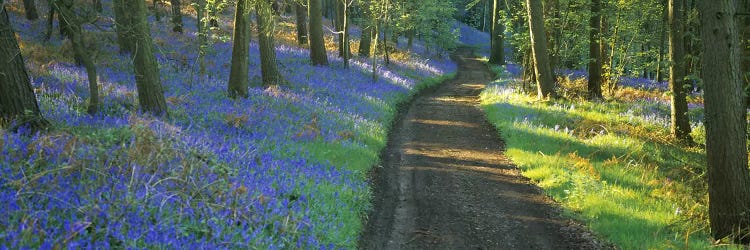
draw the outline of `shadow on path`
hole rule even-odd
[[[562,218],[558,206],[527,179],[503,155],[504,145],[493,126],[487,122],[484,113],[479,107],[479,94],[487,83],[493,80],[493,74],[484,63],[473,57],[471,48],[459,48],[452,56],[459,66],[456,77],[432,92],[419,96],[402,112],[391,133],[389,143],[381,156],[383,166],[374,170],[372,182],[375,187],[374,207],[359,244],[361,249],[570,249],[597,248],[598,244],[578,224]]]

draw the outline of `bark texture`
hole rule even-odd
[[[261,61],[262,81],[264,85],[272,85],[281,84],[283,80],[276,64],[276,55],[273,36],[275,27],[273,11],[269,0],[256,0],[256,18],[258,27],[259,45]]]
[[[35,0],[23,0],[23,4],[24,8],[25,16],[28,20],[37,20],[39,17],[35,2]]]
[[[500,65],[505,65],[504,44],[504,32],[505,28],[500,17],[501,3],[502,0],[494,0],[493,2],[491,28],[491,53],[489,61],[490,63]]]
[[[206,19],[207,15],[207,0],[196,0],[193,5],[196,12],[196,16],[197,20],[196,24],[198,33],[198,42],[199,46],[198,51],[198,57],[197,59],[199,67],[199,75],[202,80],[206,74],[207,68],[206,63],[205,56],[207,52],[208,41],[209,23]]]
[[[705,88],[706,136],[706,148],[708,167],[709,201],[709,212],[711,232],[714,238],[719,239],[729,236],[740,242],[749,242],[748,238],[740,239],[742,235],[748,237],[750,221],[750,173],[748,169],[745,109],[743,103],[740,64],[740,50],[737,23],[734,18],[736,11],[736,0],[716,0],[714,1],[698,1],[701,23],[701,35],[703,47],[702,71]]]
[[[297,39],[299,44],[302,45],[307,44],[308,40],[307,19],[307,11],[308,11],[306,7],[300,3],[295,2],[294,7],[296,18],[296,25]]]
[[[544,25],[541,0],[527,0],[527,7],[531,41],[532,53],[534,60],[534,66],[537,82],[537,87],[538,97],[541,99],[557,96],[554,89],[554,76],[550,64],[547,46],[547,42]]]
[[[589,77],[587,86],[589,99],[603,99],[601,84],[602,86],[602,69],[601,46],[601,38],[600,34],[601,24],[601,0],[591,0],[591,16],[589,22],[589,54],[588,73]]]
[[[309,0],[308,3],[309,16],[310,46],[310,52],[311,60],[313,65],[328,65],[328,60],[324,43],[322,24],[322,17],[321,0]]]
[[[133,21],[129,27],[132,31],[132,36],[128,37],[134,45],[134,50],[132,54],[139,102],[142,111],[146,112],[159,116],[167,116],[168,114],[162,86],[160,80],[158,65],[153,52],[153,41],[150,34],[150,29],[146,19],[147,9],[144,0],[123,0],[127,9],[131,11]]]
[[[61,22],[65,22],[66,32],[71,40],[72,45],[76,60],[85,67],[89,84],[89,102],[87,108],[87,112],[92,115],[98,112],[100,103],[99,96],[97,73],[97,68],[89,52],[84,43],[83,34],[83,30],[81,26],[83,21],[75,14],[71,8],[72,4],[72,0],[53,0],[51,2],[54,9],[59,13]]]
[[[103,5],[101,1],[102,0],[93,0],[93,4],[92,2],[94,8],[97,13],[102,13],[103,11]]]
[[[692,138],[690,134],[691,130],[687,114],[688,110],[686,97],[687,93],[684,80],[685,76],[685,57],[683,33],[684,29],[683,25],[684,21],[683,16],[684,6],[682,6],[682,0],[669,0],[668,8],[669,10],[668,18],[669,28],[669,58],[671,62],[670,67],[670,75],[669,84],[672,92],[671,101],[671,127],[670,125],[671,134],[677,139],[684,142],[692,142]]]
[[[374,28],[370,25],[366,25],[362,30],[361,34],[359,47],[358,52],[359,56],[364,57],[369,57],[371,54],[372,35]]]
[[[133,30],[132,31],[133,15],[134,15],[128,8],[125,2],[127,0],[113,0],[113,6],[115,18],[115,25],[117,37],[117,42],[120,49],[120,53],[123,54],[132,53],[134,46],[132,42]]]
[[[374,24],[372,20],[372,15],[370,11],[370,4],[369,0],[361,0],[360,4],[362,11],[362,17],[365,21],[360,24],[362,29],[361,32],[358,51],[359,56],[366,58],[370,56],[373,38]]]
[[[183,31],[183,25],[181,7],[181,0],[172,0],[171,3],[171,13],[172,11],[171,21],[173,26],[172,30],[173,32],[182,33]]]
[[[248,91],[249,81],[248,76],[249,72],[249,46],[250,38],[249,15],[246,0],[238,0],[236,4],[236,9],[234,25],[233,44],[231,66],[231,68],[228,85],[228,93],[230,98],[242,97],[244,98],[248,96]]]
[[[338,51],[339,57],[344,58],[345,61],[350,57],[351,51],[350,51],[348,42],[349,40],[348,27],[348,15],[347,11],[348,7],[347,0],[336,0],[335,9],[336,7],[335,26],[336,30],[338,39]]]
[[[4,6],[4,0],[0,0],[0,59],[0,91],[0,125],[15,121],[17,126],[24,125],[28,125],[34,129],[40,129],[48,125],[47,121],[42,117],[40,111],[19,47],[6,10]]]

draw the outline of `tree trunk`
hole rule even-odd
[[[407,45],[407,50],[412,50],[416,32],[414,28],[412,28],[406,31]]]
[[[684,7],[680,5],[682,0],[669,0],[669,43],[670,75],[669,84],[672,92],[671,99],[671,132],[674,137],[681,141],[691,143],[692,139],[690,134],[691,130],[687,114],[688,110],[685,85],[684,81],[685,73],[684,61],[685,61],[683,33],[684,29],[683,25],[684,21],[683,16]]]
[[[616,39],[616,35],[610,34],[609,23],[606,15],[600,15],[601,20],[600,25],[599,37],[600,39],[600,56],[602,68],[601,73],[602,77],[600,86],[607,86],[612,85],[610,79],[613,73],[612,65],[613,59],[613,53],[611,53],[611,48],[609,40],[613,40],[612,45]],[[601,6],[601,10],[603,10],[605,6]],[[611,36],[608,40],[607,36]]]
[[[601,43],[600,31],[601,29],[601,0],[592,0],[591,5],[591,16],[589,22],[589,26],[590,30],[589,35],[589,54],[590,56],[588,66],[588,73],[589,77],[588,82],[588,98],[594,100],[603,98],[601,86],[602,72]]]
[[[303,4],[295,2],[294,4],[296,17],[296,23],[297,39],[299,44],[302,45],[307,44],[308,40],[307,19],[307,8]]]
[[[29,126],[32,130],[43,129],[49,124],[42,116],[34,93],[29,78],[21,53],[4,4],[4,0],[0,0],[0,58],[4,58],[0,62],[0,126],[5,122],[9,123],[15,121],[15,126]]]
[[[750,15],[741,16],[743,20],[741,23],[742,42],[743,41],[742,45],[743,51],[741,63],[741,67],[743,75],[745,89],[746,101],[747,108],[750,108]],[[744,0],[738,3],[745,7],[740,9],[744,13],[750,13],[750,0]]]
[[[309,15],[310,45],[310,52],[311,60],[313,65],[328,65],[328,60],[324,43],[322,24],[322,19],[321,0],[309,0],[308,3]]]
[[[560,5],[559,0],[544,0],[543,5],[545,8],[543,15],[547,19],[551,19],[544,22],[549,24],[545,26],[545,32],[547,41],[548,53],[548,57],[550,68],[554,74],[554,69],[559,67],[558,63],[559,57],[559,50],[560,42],[558,38],[562,36],[557,34],[561,33],[562,28],[560,22]]]
[[[134,45],[133,43],[134,39],[131,39],[133,31],[130,27],[132,26],[133,20],[133,13],[125,8],[127,7],[125,1],[127,0],[113,0],[113,6],[115,17],[115,25],[117,37],[117,42],[120,49],[119,52],[122,54],[132,53],[134,50]]]
[[[39,17],[35,2],[35,0],[23,0],[23,4],[24,8],[25,16],[28,20],[37,20]]]
[[[97,113],[99,108],[99,96],[97,76],[97,68],[84,44],[83,37],[82,20],[72,10],[70,4],[62,3],[67,0],[53,0],[51,7],[55,8],[61,18],[61,22],[65,22],[65,27],[67,27],[66,33],[69,34],[76,60],[86,68],[89,85],[89,91],[90,97],[87,112],[92,115]],[[72,0],[67,2],[72,4]]]
[[[199,75],[201,79],[206,75],[206,67],[205,54],[208,52],[206,51],[208,44],[208,35],[209,29],[207,17],[206,12],[206,0],[197,0],[195,6],[197,22],[196,22],[198,34],[198,45],[199,43],[198,53]]]
[[[183,33],[183,25],[181,9],[181,0],[172,0],[171,3],[171,8],[172,14],[171,21],[173,25],[173,27],[172,31],[178,33]]]
[[[153,44],[148,23],[146,18],[147,12],[145,1],[141,0],[123,0],[127,9],[130,10],[132,17],[130,25],[126,25],[127,29],[132,30],[132,35],[127,37],[134,46],[132,57],[138,94],[138,98],[140,106],[143,112],[147,112],[157,116],[168,116],[167,108],[164,96],[164,92],[161,84],[158,66],[156,59],[153,53]]]
[[[736,241],[750,241],[747,237],[750,227],[750,172],[748,168],[746,132],[746,112],[742,97],[742,84],[740,68],[740,51],[737,22],[735,22],[736,6],[733,0],[698,1],[701,21],[701,35],[703,47],[702,72],[705,84],[706,150],[708,166],[709,210],[711,232],[715,240],[730,236]]]
[[[273,19],[274,17],[272,8],[269,0],[256,0],[256,19],[258,27],[259,45],[260,55],[261,61],[262,81],[265,86],[282,84],[283,79],[277,68],[276,61],[276,55],[273,37],[275,24]]]
[[[323,6],[324,12],[324,16],[327,18],[331,19],[335,18],[335,9],[336,1],[338,0],[324,0],[324,2],[325,2]]]
[[[505,65],[504,52],[504,26],[500,17],[501,0],[494,0],[493,3],[491,24],[490,27],[490,32],[492,36],[491,41],[491,53],[489,61],[490,63],[498,65]]]
[[[335,9],[336,9],[335,22],[335,28],[337,33],[338,41],[338,51],[339,57],[343,58],[346,65],[351,53],[349,48],[348,25],[348,5],[347,0],[336,0]]]
[[[103,5],[101,1],[102,0],[93,0],[93,5],[94,9],[96,12],[101,14],[103,11]]]
[[[384,15],[382,27],[383,31],[383,39],[382,41],[384,50],[384,64],[389,66],[390,62],[390,56],[388,42],[388,37],[387,35],[389,31],[390,26],[389,13],[389,8],[390,2],[389,0],[385,0],[384,6],[384,10],[383,15]]]
[[[49,8],[48,13],[46,28],[45,41],[47,41],[51,38],[53,30],[54,16],[54,8]]]
[[[368,0],[364,0],[360,3],[362,7],[362,19],[364,20],[361,24],[361,33],[359,47],[358,52],[359,56],[366,58],[370,56],[371,52],[371,47],[373,35],[374,26],[374,22],[372,12],[370,9],[372,3]]]
[[[348,10],[349,4],[346,2],[349,0],[337,0],[337,29],[339,33],[338,37],[339,39],[339,56],[343,59],[345,68],[348,68],[349,64],[349,58],[351,57],[351,53],[349,41],[349,29]]]
[[[665,43],[667,30],[666,25],[668,22],[668,15],[667,0],[662,0],[663,8],[662,13],[662,17],[660,27],[659,51],[656,68],[656,81],[659,82],[663,81],[664,77],[663,65],[665,50]]]
[[[552,97],[557,97],[554,88],[554,78],[552,70],[549,63],[549,59],[547,50],[546,37],[544,25],[544,17],[543,17],[541,0],[527,0],[528,20],[529,20],[530,34],[532,49],[532,53],[534,60],[535,72],[537,80],[537,84],[538,98],[541,99]]]
[[[228,94],[230,98],[242,97],[244,98],[248,97],[249,75],[249,49],[250,37],[249,16],[246,0],[238,0],[236,4],[236,10],[234,24],[234,31],[232,55],[231,64],[231,68],[228,85]]]
[[[689,16],[695,9],[695,1],[691,1],[683,0],[683,11],[681,19],[684,24],[683,28],[684,58],[683,66],[686,70],[684,72],[685,76],[693,75],[697,74],[698,55],[701,54],[696,49],[696,43],[690,34],[697,34],[697,23],[689,18]],[[699,86],[694,86],[695,81],[688,83],[684,83],[689,86],[685,86],[687,93],[689,93],[693,88]]]

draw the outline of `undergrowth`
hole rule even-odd
[[[232,19],[224,16],[213,34],[206,56],[207,76],[197,76],[196,19],[190,15],[185,16],[185,34],[170,33],[166,21],[150,21],[161,78],[170,114],[168,120],[139,114],[131,62],[126,55],[120,55],[115,45],[110,1],[104,0],[105,10],[96,27],[84,26],[87,36],[97,38],[94,48],[99,75],[102,113],[92,116],[86,114],[87,89],[85,69],[73,64],[68,44],[55,34],[49,42],[43,39],[43,21],[29,22],[20,15],[20,1],[9,4],[11,17],[43,115],[53,124],[49,131],[33,134],[26,131],[13,132],[0,128],[0,248],[49,248],[280,249],[335,249],[355,247],[371,199],[365,172],[377,162],[377,154],[385,144],[388,127],[396,112],[396,106],[426,86],[439,83],[456,65],[444,58],[423,57],[411,52],[398,52],[389,66],[378,65],[374,80],[370,59],[354,57],[346,69],[328,42],[330,67],[310,66],[308,51],[291,41],[293,29],[280,29],[276,49],[279,69],[288,82],[281,86],[252,86],[249,98],[232,100],[225,95],[232,45],[227,41]],[[249,75],[256,84],[261,75],[257,43],[251,42]],[[280,26],[293,27],[287,19],[281,19]],[[48,13],[44,3],[39,3],[40,13]],[[333,41],[333,34],[327,32],[326,41]]]
[[[520,89],[518,81],[503,68],[495,68],[501,78],[488,86],[481,95],[482,104],[491,122],[497,127],[507,146],[507,156],[531,179],[565,207],[572,217],[580,219],[602,237],[624,249],[700,249],[712,247],[708,234],[706,170],[705,152],[700,146],[690,147],[679,144],[669,136],[669,106],[651,91],[645,91],[627,87],[616,93],[617,98],[602,102],[590,102],[577,98],[580,94],[568,93],[572,100],[558,100],[540,101]],[[694,128],[693,137],[699,142],[705,141],[701,120],[702,108],[693,107],[691,113]],[[569,85],[581,85],[577,82],[568,82]]]

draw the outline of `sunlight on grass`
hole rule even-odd
[[[613,102],[600,103],[558,101],[540,102],[518,90],[512,76],[502,69],[496,69],[501,75],[500,79],[486,88],[481,95],[482,104],[491,122],[495,124],[507,144],[507,154],[522,171],[569,211],[571,216],[580,219],[602,237],[624,249],[711,248],[706,226],[707,218],[705,175],[705,153],[700,149],[680,146],[670,139],[668,130],[657,117],[670,111],[660,106],[647,106],[658,115],[651,115],[638,111],[645,109],[642,102]]]
[[[11,14],[43,116],[53,124],[51,131],[30,135],[0,129],[0,218],[0,248],[93,248],[260,249],[328,249],[355,248],[371,199],[366,172],[379,161],[378,154],[385,145],[388,131],[400,106],[419,91],[442,82],[457,66],[446,58],[436,58],[405,52],[387,67],[377,60],[377,80],[372,77],[372,59],[351,58],[351,67],[345,68],[341,59],[329,52],[330,66],[324,67],[310,66],[309,51],[295,44],[292,25],[282,22],[278,30],[277,63],[287,83],[280,86],[251,86],[249,98],[229,99],[226,93],[232,47],[229,38],[231,24],[223,21],[211,37],[205,58],[208,75],[197,76],[196,21],[190,10],[184,18],[185,34],[169,32],[169,25],[151,20],[155,50],[170,116],[163,119],[140,114],[130,58],[118,53],[114,33],[85,26],[87,35],[98,38],[95,51],[100,87],[101,113],[94,116],[86,114],[88,95],[85,70],[73,63],[69,46],[56,35],[48,42],[43,41],[43,22],[30,22],[17,13],[21,2],[12,2]],[[251,83],[259,82],[261,71],[257,42],[250,42],[249,75]],[[113,27],[112,18],[102,18],[96,22],[103,27]],[[111,15],[111,1],[105,0],[105,15]]]

